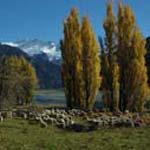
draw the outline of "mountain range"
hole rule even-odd
[[[60,88],[62,87],[61,82],[61,71],[60,73],[61,67],[61,53],[58,45],[57,45],[53,42],[46,42],[41,40],[35,39],[31,40],[22,40],[14,42],[1,42],[0,47],[0,56],[1,56],[5,55],[10,56],[14,55],[21,56],[25,57],[27,60],[31,62],[36,71],[39,82],[39,88],[45,89],[50,88]]]
[[[13,42],[1,42],[0,47],[0,56],[7,55],[12,55],[23,56],[32,63],[32,64],[36,71],[39,82],[39,87],[43,89],[52,88],[60,88],[62,87],[61,80],[61,52],[58,45],[53,42],[49,41],[44,41],[37,39],[33,39],[31,40],[21,40]],[[145,57],[147,67],[150,63],[150,38],[149,36],[146,40],[146,45],[147,53]],[[101,41],[99,41],[101,45],[101,48],[103,48]],[[150,69],[148,69],[148,72],[150,72]]]
[[[37,54],[41,54],[43,53],[47,55],[50,62],[51,61],[56,61],[61,59],[61,53],[59,47],[59,45],[57,45],[53,42],[49,41],[44,41],[37,39],[33,39],[29,40],[20,40],[13,42],[2,42],[2,44],[8,45],[13,47],[17,47],[24,51],[26,53],[30,56],[36,55]]]

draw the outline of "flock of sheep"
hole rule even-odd
[[[138,114],[134,115],[134,117],[128,112],[125,113],[127,114],[109,114],[97,112],[91,112],[78,109],[74,109],[70,110],[66,109],[50,108],[52,109],[44,109],[40,111],[33,110],[27,109],[15,109],[11,111],[1,111],[0,114],[0,122],[3,122],[5,119],[10,118],[16,118],[20,117],[24,119],[29,121],[29,123],[35,124],[39,124],[43,127],[48,127],[48,125],[52,125],[65,129],[72,129],[76,131],[89,131],[102,128],[105,127],[133,127],[142,126],[146,125],[144,123]],[[85,123],[79,123],[75,121],[77,116],[78,117]]]
[[[75,120],[74,122],[73,117],[78,116],[85,113],[84,111],[75,109],[70,110],[60,109],[55,108],[57,109],[51,108],[53,109],[45,109],[39,112],[39,111],[32,110],[26,109],[15,109],[11,111],[4,111],[0,112],[0,122],[3,122],[5,119],[10,118],[22,118],[29,121],[29,123],[38,123],[43,127],[48,127],[49,123],[50,125],[54,125],[58,127],[64,128],[68,128],[72,125],[75,124]]]

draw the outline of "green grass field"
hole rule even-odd
[[[0,123],[0,150],[132,150],[149,150],[150,148],[150,128],[132,128],[110,129],[104,129],[97,131],[85,133],[76,133],[71,131],[67,131],[50,126],[47,128],[42,128],[38,125],[31,125],[27,123],[29,122],[22,120],[8,120],[3,123]]]
[[[123,128],[107,129],[103,129],[96,131],[89,132],[83,133],[77,133],[75,132],[57,128],[50,125],[46,128],[41,128],[39,124],[30,125],[28,121],[20,119],[13,119],[11,120],[6,120],[2,123],[0,123],[0,150],[150,150],[150,127],[144,128]],[[44,90],[40,91],[36,91],[34,95],[40,99],[34,101],[37,104],[49,106],[65,106],[65,96],[63,90]],[[96,100],[100,100],[101,95],[99,94]]]

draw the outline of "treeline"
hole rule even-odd
[[[4,57],[0,57],[0,109],[8,108],[12,108],[13,106],[20,105],[25,105],[30,103],[33,99],[33,93],[35,88],[37,84],[37,80],[35,71],[31,65],[26,59],[22,57],[12,56],[2,56]]]
[[[68,18],[64,21],[64,37],[61,43],[62,56],[63,60],[62,69],[62,74],[66,97],[67,99],[67,105],[72,108],[75,107],[81,108],[92,109],[95,103],[95,99],[99,89],[103,91],[104,95],[104,99],[105,107],[112,111],[123,111],[127,110],[134,111],[143,111],[143,107],[148,94],[147,75],[147,69],[145,65],[145,40],[141,33],[141,32],[137,25],[135,16],[133,11],[129,5],[123,5],[122,1],[119,1],[118,6],[118,11],[117,15],[115,15],[112,1],[109,1],[107,5],[106,17],[103,25],[105,32],[105,46],[100,49],[94,32],[91,23],[87,17],[83,17],[81,24],[80,21],[77,9],[73,9],[70,14]]]
[[[102,44],[102,39],[97,40],[91,23],[88,17],[84,17],[80,20],[78,11],[76,8],[72,9],[70,14],[64,22],[64,37],[60,42],[62,54],[62,77],[68,108],[76,108],[91,109],[94,107],[97,94],[100,89],[104,95],[103,100],[106,108],[110,111],[123,111],[127,110],[132,111],[143,111],[144,105],[149,92],[149,86],[150,80],[147,79],[150,73],[148,56],[146,57],[148,70],[146,67],[145,57],[146,51],[145,46],[145,40],[141,33],[140,29],[138,28],[133,10],[129,5],[124,5],[121,0],[118,2],[118,14],[114,13],[113,1],[108,1],[106,15],[103,25],[105,32],[105,45]],[[15,105],[20,105],[29,104],[33,98],[33,93],[37,83],[36,73],[31,64],[22,57],[0,57],[0,109],[11,107]]]

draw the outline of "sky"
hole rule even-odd
[[[101,36],[104,37],[104,31],[102,25],[105,17],[106,11],[106,4],[107,0],[0,0],[0,41],[13,41],[27,39],[38,39],[48,41],[53,41],[57,43],[63,36],[63,22],[70,12],[71,8],[76,7],[78,8],[80,13],[80,18],[84,15],[89,16],[92,23],[97,36]],[[137,22],[142,32],[145,37],[150,36],[150,0],[123,0],[124,3],[128,3],[133,9],[137,18]],[[117,0],[114,0],[115,4],[115,12],[117,7]]]

